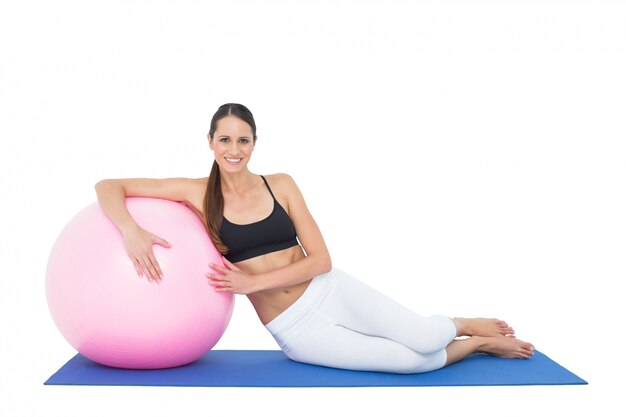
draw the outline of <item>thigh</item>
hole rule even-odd
[[[320,306],[319,310],[341,325],[361,333],[388,338],[400,343],[416,351],[423,353],[434,352],[445,348],[456,336],[456,327],[450,318],[440,315],[426,317],[417,313],[359,280],[341,271],[337,271],[337,283],[331,292]]]
[[[398,373],[414,373],[425,372],[444,367],[447,358],[445,350],[426,354],[417,352],[395,341],[380,337],[366,335],[333,323],[325,326],[309,332],[297,339],[286,343],[288,347],[285,351],[288,357],[295,361],[316,365],[352,370]]]

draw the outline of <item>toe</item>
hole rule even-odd
[[[531,355],[531,351],[521,347],[520,347],[518,351],[517,352],[518,357],[524,358],[526,359],[530,357]]]
[[[515,333],[513,329],[511,327],[507,327],[502,329],[502,334],[507,335],[511,335]]]
[[[534,350],[533,346],[529,343],[522,343],[519,348],[519,351],[523,353],[526,357],[529,357],[533,355],[534,351]]]

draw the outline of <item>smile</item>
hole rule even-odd
[[[229,164],[233,165],[237,165],[241,162],[243,158],[225,158],[225,159]]]

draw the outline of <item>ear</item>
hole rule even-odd
[[[211,139],[210,134],[207,134],[208,142],[209,140],[210,149],[213,150],[214,150],[213,144],[213,140]]]

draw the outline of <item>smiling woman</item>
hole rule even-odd
[[[249,172],[248,165],[256,144],[256,123],[248,108],[238,103],[228,103],[219,107],[212,119],[207,137],[215,158],[208,178],[137,179],[107,180],[108,187],[96,187],[102,209],[123,232],[129,257],[150,280],[160,280],[158,264],[152,252],[152,243],[161,239],[137,226],[129,215],[123,202],[125,196],[138,195],[185,201],[197,213],[201,214],[210,237],[223,256],[225,267],[212,264],[206,276],[214,291],[246,294],[262,322],[289,358],[301,362],[348,369],[403,373],[423,372],[437,369],[459,360],[474,352],[482,352],[508,358],[529,358],[534,352],[533,346],[514,337],[514,330],[503,320],[478,318],[451,318],[441,315],[423,317],[333,266],[323,236],[294,180],[287,174],[260,175]]]
[[[235,172],[245,165],[251,156],[256,142],[256,134],[249,132],[252,130],[256,131],[256,126],[252,117],[248,118],[247,123],[242,123],[239,117],[226,117],[232,110],[223,107],[220,108],[225,115],[221,115],[219,109],[213,120],[208,135],[210,148],[214,151],[215,156],[204,199],[203,205],[209,233],[216,246],[222,253],[226,253],[227,249],[221,239],[219,231],[224,208],[224,198],[221,185],[220,169],[227,173]],[[223,133],[218,135],[216,141],[214,138],[218,121],[222,131],[231,133],[231,135]],[[240,117],[246,117],[243,113]]]

